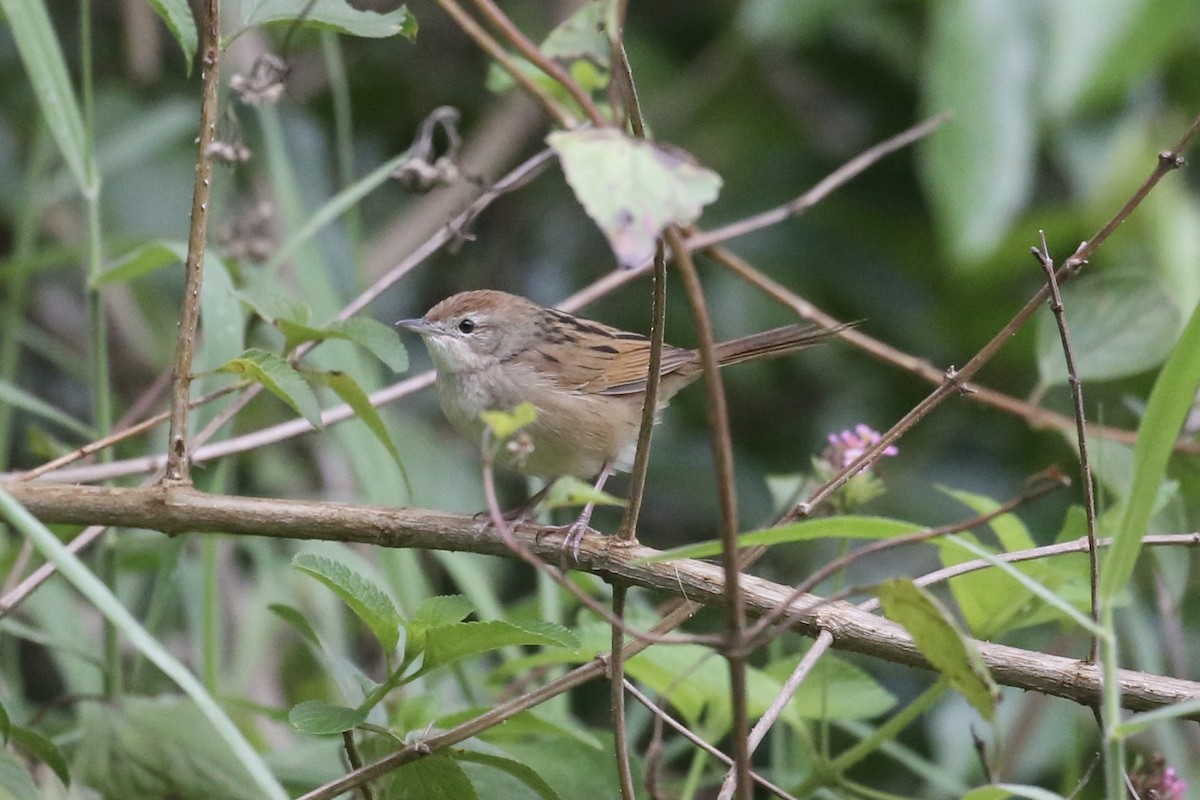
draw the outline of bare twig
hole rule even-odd
[[[505,38],[531,63],[561,85],[571,96],[596,127],[606,126],[607,121],[590,97],[561,65],[545,56],[539,49],[504,13],[492,0],[474,0],[475,5],[487,20],[502,33]]]
[[[486,53],[497,62],[526,93],[543,108],[547,114],[565,129],[573,128],[576,123],[574,116],[562,106],[559,102],[522,70],[499,43],[473,18],[461,6],[456,0],[436,0],[451,19]]]
[[[762,616],[748,632],[749,646],[755,646],[774,637],[778,632],[775,628],[781,624],[786,624],[786,610],[797,598],[811,591],[823,581],[859,560],[893,548],[922,542],[971,529],[985,524],[1049,493],[1069,485],[1069,480],[1056,470],[1048,470],[1031,477],[1017,496],[1002,504],[992,511],[957,522],[887,539],[872,542],[828,562],[797,585],[790,596],[777,608]]]
[[[725,652],[730,674],[731,729],[736,777],[735,792],[739,800],[749,800],[752,789],[749,777],[748,717],[746,675],[746,654],[744,650],[745,612],[740,586],[741,578],[737,545],[738,521],[736,488],[726,399],[715,352],[715,340],[706,302],[695,266],[677,228],[668,225],[665,238],[673,253],[694,320],[707,400],[707,411],[721,514],[720,533],[727,605]]]
[[[1087,443],[1087,436],[1082,387],[1077,371],[1066,317],[1053,261],[1049,253],[1044,231],[1040,231],[1040,248],[1032,248],[1032,252],[1045,273],[1050,295],[1050,306],[1056,321],[1062,345],[1073,404],[1086,522],[1087,537],[1089,544],[1089,576],[1091,611],[1092,619],[1099,624],[1099,559],[1097,543],[1097,526],[1095,494]],[[1098,661],[1100,654],[1098,637],[1092,636],[1091,658]]]
[[[805,516],[826,500],[851,477],[877,460],[882,452],[950,396],[968,391],[967,383],[1032,316],[1050,296],[1051,290],[1047,285],[1037,292],[1016,314],[1008,324],[960,369],[948,368],[940,385],[896,423],[847,468],[815,491],[808,500],[797,507],[797,516]],[[1091,239],[1083,243],[1056,271],[1055,278],[1060,283],[1070,278],[1125,220],[1164,176],[1185,163],[1182,153],[1200,127],[1200,116],[1196,116],[1173,150],[1159,153],[1155,168],[1129,200]]]
[[[636,687],[632,682],[626,681],[625,686],[627,691],[645,707],[653,713],[656,719],[669,726],[705,752],[728,766],[732,766],[732,759],[672,717],[669,713]],[[751,771],[751,779],[775,795],[786,800],[796,800],[795,797],[782,788]]]
[[[38,482],[10,482],[0,486],[47,523],[93,523],[159,530],[170,533],[222,533],[305,540],[330,540],[392,547],[471,552],[512,557],[512,552],[495,532],[481,530],[472,516],[409,509],[206,494],[184,487],[123,488],[61,485]],[[722,605],[727,598],[720,566],[688,560],[646,564],[660,551],[603,537],[584,537],[581,546],[581,568],[705,604]],[[902,627],[846,603],[806,595],[795,602],[794,630],[815,637],[824,629],[833,634],[835,647],[914,666],[928,666]],[[1078,660],[980,641],[974,644],[999,683],[1090,704],[1098,697],[1099,667]],[[1200,696],[1200,683],[1126,670],[1119,672],[1121,701],[1130,710],[1144,710]],[[743,575],[742,590],[747,609],[759,615],[774,608],[792,589],[752,575]],[[512,534],[536,555],[557,558],[560,541],[534,541],[543,528],[522,524]],[[1087,542],[1053,545],[1030,554],[998,554],[1000,560],[1016,561],[1063,552],[1083,552]],[[1200,546],[1200,532],[1170,537],[1148,536],[1145,541],[1150,546]],[[917,580],[922,585],[959,574],[960,566]]]
[[[201,70],[202,92],[196,159],[196,172],[191,210],[185,282],[172,377],[170,422],[166,467],[163,481],[169,484],[190,484],[187,434],[190,402],[191,370],[196,331],[198,323],[212,171],[211,146],[216,137],[220,69],[220,20],[218,0],[206,0],[203,17]]]

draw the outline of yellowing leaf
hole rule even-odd
[[[652,257],[658,236],[669,223],[687,224],[698,218],[703,207],[715,200],[722,183],[720,176],[701,166],[686,151],[630,137],[613,128],[551,133],[546,139],[559,155],[567,181],[588,214],[603,231],[622,266],[632,268]]]

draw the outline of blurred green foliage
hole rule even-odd
[[[966,362],[1045,282],[1030,252],[1042,230],[1060,263],[1120,208],[1200,111],[1200,5],[1191,0],[766,0],[673,2],[630,2],[625,43],[652,136],[685,149],[724,183],[697,224],[709,229],[787,203],[858,152],[930,115],[949,110],[955,118],[916,146],[885,159],[804,214],[729,243],[765,274],[867,333],[941,369]],[[486,212],[348,323],[334,315],[443,226],[476,192],[543,147],[551,125],[517,90],[488,88],[489,61],[433,3],[412,5],[418,31],[394,3],[378,0],[366,12],[321,0],[322,27],[241,27],[237,2],[226,3],[224,75],[250,76],[260,54],[274,51],[287,66],[278,106],[245,106],[228,98],[218,135],[253,154],[214,177],[199,368],[201,392],[229,384],[238,365],[272,378],[284,403],[264,395],[223,427],[220,439],[257,430],[345,399],[359,418],[196,469],[200,487],[222,492],[477,511],[482,507],[478,444],[458,439],[427,392],[371,415],[361,396],[395,383],[405,358],[378,330],[464,288],[499,287],[550,305],[615,269],[614,253],[554,167]],[[25,35],[41,5],[5,0],[0,35],[0,469],[27,469],[84,443],[102,423],[89,295],[104,305],[114,417],[124,416],[171,365],[193,178],[199,70],[188,70],[185,2],[91,3],[46,3],[66,70],[57,72],[49,41]],[[520,630],[579,621],[570,597],[509,562],[466,554],[320,550],[372,584],[388,614],[384,652],[332,593],[291,567],[292,544],[214,538],[180,547],[124,530],[108,544],[119,596],[157,637],[184,649],[290,788],[309,788],[340,773],[338,740],[297,737],[282,725],[289,707],[339,709],[337,689],[362,678],[384,686],[398,619],[415,619],[431,598],[462,593],[478,618]],[[1200,300],[1200,179],[1188,168],[1167,177],[1064,291],[1090,419],[1136,431],[1157,373]],[[802,486],[828,434],[864,422],[883,431],[933,387],[841,343],[726,374],[744,529],[760,528],[776,507],[766,477]],[[887,489],[865,512],[925,527],[964,517],[958,498],[1008,500],[1031,474],[1055,463],[1075,474],[1074,432],[1036,428],[1009,413],[960,397],[921,422],[876,473]],[[0,702],[9,715],[68,748],[99,727],[144,737],[167,681],[124,652],[118,662],[135,697],[107,711],[57,701],[100,691],[97,636],[78,598],[51,582],[0,623]],[[503,797],[601,794],[569,761],[612,776],[611,746],[587,726],[604,725],[606,697],[584,690],[471,742],[476,751],[405,768],[447,786],[503,786]],[[777,783],[811,787],[828,755],[872,735],[861,719],[922,698],[925,675],[857,657],[838,675],[822,661],[829,703],[805,694],[764,749],[763,763]],[[646,543],[660,548],[712,538],[718,518],[701,390],[680,395],[658,429],[641,529]],[[984,780],[968,733],[980,719],[960,697],[946,697],[910,729],[846,773],[856,782],[908,797],[957,797]],[[1128,667],[1173,675],[1200,658],[1194,555],[1144,555],[1118,623]],[[1005,777],[1069,793],[1090,762],[1097,734],[1087,712],[1006,692],[985,737]],[[479,658],[416,680],[369,721],[412,736],[504,697],[520,668],[560,669],[606,647],[599,627],[572,656],[548,647],[521,663],[520,636],[493,642],[507,667]],[[1002,577],[959,583],[942,596],[988,635],[1031,648],[1084,651],[1083,637]],[[1056,329],[1048,309],[981,373],[980,383],[1069,416],[1070,401]],[[443,104],[461,111],[462,177],[453,187],[411,193],[378,170],[408,148],[422,119]],[[671,680],[692,654],[678,649],[630,665],[631,676],[672,697],[676,710],[715,738],[726,730],[723,662],[711,658],[682,689]],[[730,337],[789,321],[787,310],[712,263],[700,263],[718,335]],[[980,535],[1005,549],[1082,536],[1076,489],[1051,496]],[[1196,457],[1175,456],[1147,514],[1152,532],[1196,530],[1200,515]],[[1127,445],[1096,441],[1092,451],[1104,510],[1120,510],[1138,462]],[[643,278],[595,302],[582,313],[629,330],[648,330],[651,292]],[[839,583],[866,584],[964,558],[913,547],[854,567]],[[845,539],[776,548],[762,574],[793,583],[839,551]],[[1134,744],[1160,752],[1196,786],[1200,757],[1194,737],[1167,723]],[[77,777],[132,798],[180,788],[128,789],[140,775],[91,772],[109,754],[92,741],[72,754]],[[673,744],[664,779],[683,794],[719,778],[722,770]],[[519,0],[503,8],[537,42],[578,4]],[[756,690],[769,697],[803,648],[790,634],[773,643],[755,665]],[[1078,606],[1087,600],[1084,562],[1029,573]],[[692,322],[675,278],[668,283],[668,342],[694,345]],[[279,355],[319,339],[305,366],[326,374],[315,397]],[[242,2],[242,20],[269,22],[296,10],[280,2]],[[36,81],[67,81],[75,94],[48,112]],[[162,451],[158,434],[118,445],[117,461]],[[24,563],[18,538],[0,543],[2,575]],[[3,757],[13,796],[28,796],[20,766]],[[369,755],[398,746],[382,734],[363,743]],[[651,723],[639,707],[630,724],[642,743]],[[599,510],[597,527],[612,531],[619,510]],[[655,597],[638,597],[631,614],[649,616]],[[1011,591],[1024,613],[992,608]],[[173,760],[195,742],[165,740]],[[838,796],[871,796],[845,782]],[[321,643],[308,648],[298,617]],[[411,341],[416,371],[429,360]]]

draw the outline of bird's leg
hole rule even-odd
[[[562,550],[564,554],[570,550],[575,561],[578,561],[582,537],[589,529],[590,520],[595,507],[595,501],[590,501],[585,506],[576,521],[567,528],[565,537],[562,544]],[[613,464],[606,462],[595,482],[594,487],[596,493],[600,492],[613,471]]]
[[[545,498],[552,484],[548,484],[522,503],[511,509],[502,512],[502,519],[511,525],[517,524],[528,521],[532,516],[535,509]],[[475,515],[479,530],[485,530],[491,527],[493,523],[487,510],[482,510]]]

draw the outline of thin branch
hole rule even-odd
[[[38,482],[10,482],[0,486],[46,523],[101,524],[158,530],[170,533],[223,533],[303,540],[355,542],[379,546],[476,553],[511,557],[513,553],[494,531],[482,531],[472,516],[419,510],[206,494],[184,487],[126,488],[58,485]],[[640,545],[621,543],[607,537],[583,537],[580,568],[706,605],[722,605],[727,599],[721,567],[694,560],[645,563],[660,552]],[[928,665],[901,627],[850,604],[809,595],[794,602],[794,630],[813,638],[825,629],[833,635],[835,647],[926,669]],[[1090,705],[1099,697],[1099,667],[1083,661],[979,641],[974,644],[998,682]],[[1119,674],[1122,703],[1131,710],[1146,710],[1200,696],[1200,683],[1122,669]],[[791,593],[791,588],[751,575],[743,575],[742,594],[748,610],[760,615],[774,608]],[[544,529],[530,524],[515,527],[513,536],[538,556],[556,558],[560,554],[559,541],[537,542]],[[1200,546],[1200,532],[1183,536],[1146,538],[1147,545]],[[1083,552],[1086,542],[1039,548],[1037,558],[1053,552]],[[960,573],[944,570],[917,581],[922,585]],[[997,555],[1002,560],[1021,560],[1015,553]],[[628,647],[641,647],[643,642],[632,641]]]
[[[60,469],[67,465],[152,429],[170,418],[170,411],[165,411],[126,426],[118,426],[118,430],[108,436],[89,443],[17,476],[21,480],[31,480]],[[200,398],[190,401],[188,408],[192,410],[208,403],[246,385],[242,383],[235,383],[214,391]]]
[[[170,484],[190,484],[188,456],[188,422],[193,351],[199,316],[212,170],[211,146],[216,137],[220,71],[220,20],[218,0],[206,0],[203,17],[201,70],[202,90],[193,198],[191,210],[184,291],[178,329],[172,377],[170,422],[164,482]]]
[[[1077,370],[1066,317],[1053,261],[1049,253],[1044,231],[1039,231],[1041,241],[1040,248],[1032,248],[1032,252],[1045,273],[1050,295],[1050,307],[1054,315],[1060,336],[1073,403],[1086,522],[1087,537],[1089,544],[1089,577],[1091,612],[1092,619],[1099,624],[1099,558],[1097,542],[1097,514],[1094,485],[1088,450],[1085,412],[1081,382]],[[1091,657],[1095,662],[1100,657],[1100,646],[1097,637],[1092,636]]]
[[[1029,479],[1019,494],[991,511],[957,522],[866,544],[830,561],[799,583],[783,604],[761,617],[748,632],[748,647],[757,647],[774,637],[778,632],[775,627],[785,623],[787,610],[796,599],[811,591],[826,579],[862,559],[894,548],[922,542],[971,529],[983,525],[1020,507],[1068,485],[1070,481],[1055,469],[1035,475]]]
[[[1044,286],[1023,306],[1003,329],[960,369],[951,367],[946,370],[942,383],[929,395],[896,423],[844,470],[816,490],[807,501],[797,506],[796,516],[805,516],[826,500],[849,479],[879,458],[884,450],[892,445],[905,433],[950,396],[971,391],[966,384],[1036,312],[1051,295],[1050,286]],[[1070,278],[1107,239],[1132,212],[1165,175],[1185,164],[1182,152],[1200,127],[1200,116],[1197,116],[1173,150],[1160,153],[1154,169],[1126,204],[1089,240],[1083,243],[1056,271],[1055,277],[1059,284]]]
[[[622,800],[636,800],[631,761],[629,753],[628,729],[625,702],[625,687],[628,682],[625,677],[623,652],[624,646],[623,625],[612,625],[611,632],[609,674],[611,714],[613,722],[614,748],[617,771]],[[613,615],[624,622],[628,585],[620,582],[613,585]]]
[[[749,747],[752,753],[758,746],[792,699],[821,656],[825,654],[833,644],[833,636],[826,631],[822,631],[789,676],[781,689],[768,708],[756,723],[749,737]],[[728,800],[732,795],[733,789],[734,771],[730,770],[723,781],[718,800]]]
[[[547,114],[565,129],[573,128],[576,124],[575,118],[558,101],[521,69],[500,44],[454,0],[436,0],[447,14],[478,46],[501,66],[521,89],[540,105]]]
[[[625,689],[645,707],[654,714],[656,718],[672,728],[706,753],[728,766],[732,766],[732,759],[682,724],[629,681],[625,681]],[[785,800],[796,800],[796,798],[785,790],[752,771],[750,778],[773,794]]]
[[[590,97],[560,64],[546,57],[539,49],[504,13],[492,0],[474,0],[475,5],[487,20],[530,62],[563,87],[571,96],[595,126],[600,127],[607,125],[607,121]]]
[[[664,234],[675,259],[694,320],[707,400],[707,412],[721,515],[719,532],[722,543],[722,563],[725,580],[725,595],[727,604],[725,653],[730,675],[731,729],[736,777],[735,792],[739,800],[750,800],[752,789],[749,777],[750,753],[748,746],[748,707],[746,677],[746,655],[744,651],[745,615],[737,542],[738,526],[737,500],[731,439],[725,394],[715,350],[715,340],[706,301],[691,255],[683,244],[682,237],[676,226],[668,226]]]

